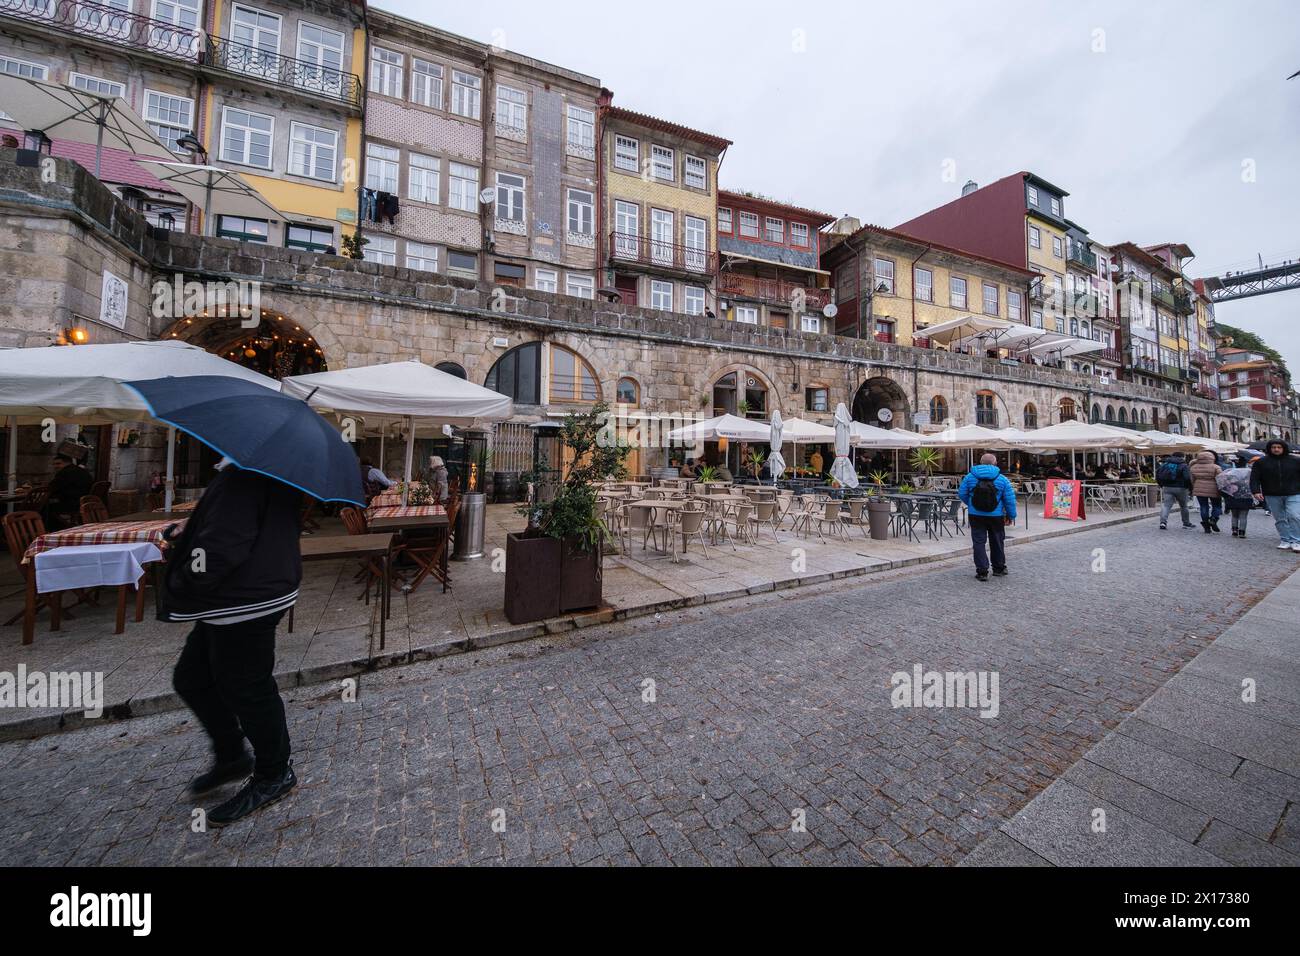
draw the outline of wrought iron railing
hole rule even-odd
[[[1117,364],[1122,364],[1122,355],[1119,350],[1111,348],[1105,348],[1098,353],[1098,356],[1101,360]]]
[[[703,249],[616,232],[610,235],[610,256],[612,261],[632,263],[712,276],[717,270],[717,255]]]
[[[1151,293],[1153,301],[1170,309],[1175,309],[1175,300],[1172,291],[1164,287],[1153,286]]]
[[[185,60],[197,61],[203,49],[201,30],[187,28],[132,12],[85,0],[0,0],[0,15],[48,25],[75,35]]]
[[[1178,290],[1173,293],[1174,307],[1175,311],[1181,314],[1192,314],[1195,310],[1190,294],[1184,291]]]
[[[341,101],[359,109],[362,97],[362,85],[359,76],[327,66],[283,55],[223,38],[208,36],[206,62],[209,67],[271,83],[288,86],[313,94]]]
[[[1071,245],[1068,251],[1067,256],[1068,261],[1077,265],[1081,266],[1090,272],[1095,272],[1097,263],[1097,258],[1095,254],[1083,247],[1076,245]]]
[[[819,311],[832,300],[830,290],[805,287],[793,283],[772,279],[762,279],[723,271],[719,276],[718,294],[733,297],[755,299],[769,304],[789,306],[797,311]]]

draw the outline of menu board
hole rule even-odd
[[[1044,519],[1054,518],[1073,521],[1086,520],[1082,482],[1071,479],[1050,479],[1047,484]]]

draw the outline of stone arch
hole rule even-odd
[[[950,406],[947,399],[944,395],[937,393],[929,399],[928,408],[931,425],[940,425],[947,421],[951,416]]]
[[[1039,426],[1039,416],[1038,409],[1035,403],[1031,402],[1027,402],[1024,407],[1022,414],[1022,428],[1026,430],[1034,429]]]
[[[865,380],[859,387],[854,395],[851,413],[855,420],[878,427],[907,429],[911,427],[911,409],[904,388],[890,377],[876,376]],[[887,421],[880,417],[880,411],[888,409]]]
[[[1206,423],[1203,417],[1198,416],[1195,420],[1195,435],[1198,437],[1208,437],[1208,433],[1206,427]]]
[[[739,393],[748,379],[753,378],[757,386],[762,388],[766,394],[765,418],[774,410],[780,410],[784,416],[786,411],[782,406],[780,390],[775,387],[775,379],[771,372],[755,363],[730,363],[714,370],[709,374],[705,385],[707,398],[703,410],[708,418],[721,413],[714,410],[714,385],[731,373],[735,373]],[[741,400],[737,396],[736,403]]]
[[[1225,441],[1229,440],[1229,429],[1227,423],[1221,421],[1219,427],[1219,439]]]
[[[244,356],[231,356],[231,350],[238,344],[253,345],[256,350],[274,353],[281,335],[298,345],[306,345],[316,360],[291,372],[295,374],[347,367],[346,352],[328,322],[321,320],[310,306],[295,298],[282,295],[268,294],[261,300],[259,325],[249,326],[238,315],[228,316],[207,313],[179,318],[161,330],[159,338],[184,341],[245,365],[252,364]],[[278,375],[274,361],[268,373]]]
[[[1079,404],[1072,396],[1065,396],[1058,399],[1056,407],[1057,417],[1058,422],[1077,419],[1079,414]]]

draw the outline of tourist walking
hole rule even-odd
[[[1195,528],[1190,519],[1189,498],[1193,484],[1190,471],[1181,452],[1167,457],[1155,472],[1156,484],[1161,488],[1162,500],[1160,523],[1161,531],[1167,528],[1168,518],[1174,504],[1178,504],[1184,529]]]
[[[1264,502],[1275,522],[1280,538],[1279,550],[1291,550],[1300,554],[1300,459],[1292,456],[1289,444],[1279,439],[1269,440],[1264,456],[1255,461],[1252,467],[1251,490],[1256,500]]]
[[[1213,452],[1207,450],[1198,453],[1196,460],[1189,468],[1192,479],[1192,492],[1199,504],[1202,527],[1206,534],[1220,533],[1218,522],[1222,512],[1219,487],[1216,480],[1223,470],[1216,461],[1216,457]]]
[[[1256,504],[1250,490],[1251,472],[1250,464],[1260,455],[1256,452],[1241,452],[1235,466],[1221,471],[1216,480],[1221,496],[1224,511],[1231,515],[1231,529],[1233,538],[1245,538],[1248,524],[1249,514]]]
[[[1005,553],[1005,527],[1015,522],[1017,515],[1017,505],[1014,487],[998,468],[996,455],[990,453],[982,456],[979,464],[973,467],[960,483],[958,495],[967,508],[977,580],[987,581],[991,569],[994,576],[1006,576],[1008,572]]]

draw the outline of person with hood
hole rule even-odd
[[[1265,455],[1253,463],[1250,487],[1256,501],[1264,502],[1276,524],[1280,539],[1279,550],[1288,549],[1300,554],[1300,459],[1292,456],[1289,444],[1279,439],[1269,440]]]
[[[444,461],[440,456],[431,456],[429,460],[429,472],[427,478],[427,482],[432,492],[433,503],[445,506],[449,498],[449,474]]]
[[[1223,470],[1217,463],[1213,452],[1206,450],[1198,453],[1196,460],[1189,469],[1192,479],[1192,494],[1197,498],[1201,516],[1201,525],[1206,534],[1221,533],[1217,522],[1222,514],[1219,488],[1216,480]]]
[[[256,472],[242,470],[225,459],[178,536],[169,528],[169,558],[161,574],[158,596],[158,619],[192,625],[173,673],[173,686],[209,736],[214,752],[214,765],[190,784],[190,794],[200,795],[231,781],[248,778],[241,790],[206,814],[209,825],[225,826],[284,798],[296,785],[284,705],[274,677],[276,626],[297,599],[302,574],[299,518],[302,494],[298,489]]]
[[[1233,538],[1245,538],[1249,515],[1255,503],[1250,490],[1251,472],[1251,464],[1260,455],[1256,452],[1242,452],[1238,457],[1236,465],[1220,473],[1215,480],[1220,491],[1224,510],[1231,515]]]
[[[1193,486],[1191,473],[1181,453],[1174,453],[1166,458],[1156,470],[1155,479],[1162,492],[1162,503],[1159,529],[1166,530],[1169,516],[1175,501],[1179,506],[1184,530],[1195,528],[1190,519],[1189,504],[1189,495]]]
[[[991,555],[992,574],[999,577],[1008,575],[1005,553],[1005,527],[1015,522],[1017,515],[1017,503],[1014,488],[998,467],[996,455],[987,452],[962,480],[957,494],[967,508],[973,548],[973,554],[978,580],[988,581],[990,569],[990,557],[986,552],[986,542]]]

